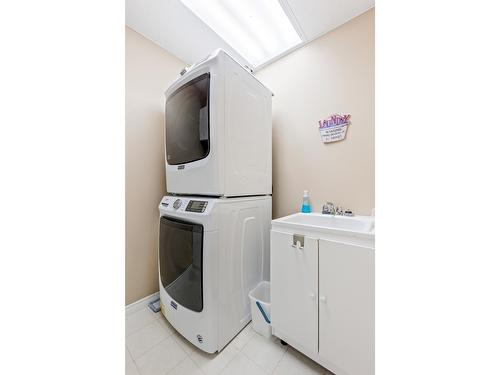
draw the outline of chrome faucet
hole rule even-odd
[[[353,212],[349,209],[344,210],[341,206],[336,206],[331,202],[326,202],[323,206],[322,210],[322,214],[336,215],[343,216],[354,216]]]
[[[335,213],[335,207],[333,203],[331,202],[326,202],[323,206],[322,210],[322,214],[327,214],[334,215]]]

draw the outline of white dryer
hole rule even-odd
[[[193,344],[205,352],[212,353],[219,351],[251,320],[250,305],[248,294],[261,280],[269,280],[269,243],[271,212],[271,196],[266,196],[235,198],[217,198],[177,196],[165,196],[160,204],[159,268],[161,311],[174,328]]]
[[[170,86],[166,92],[165,119],[165,152],[167,191],[176,194],[218,196],[243,196],[271,194],[272,156],[272,122],[271,105],[272,93],[247,70],[230,57],[227,53],[219,49],[199,63],[191,67]]]

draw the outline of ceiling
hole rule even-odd
[[[243,65],[247,65],[254,69],[258,69],[285,55],[295,49],[332,30],[374,6],[374,0],[269,0],[280,2],[285,12],[304,43],[267,61],[258,67],[252,66],[217,34],[187,8],[178,0],[126,0],[126,25],[159,45],[187,64],[191,64],[200,60],[217,48],[222,48],[228,52]]]

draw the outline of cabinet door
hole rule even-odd
[[[320,239],[319,244],[319,355],[349,375],[367,375],[374,374],[374,249]]]
[[[318,347],[318,313],[317,306],[318,274],[318,240],[305,237],[301,249],[293,246],[293,235],[279,232],[271,231],[271,323],[274,329],[286,335],[289,339],[297,342],[309,351],[317,353]]]

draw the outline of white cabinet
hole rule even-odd
[[[338,375],[374,375],[374,254],[373,237],[340,235],[303,230],[297,227],[288,229],[284,226],[273,225],[271,233],[271,319],[273,334]],[[302,239],[303,247],[296,246],[297,239]]]
[[[286,332],[287,337],[300,342],[306,348],[313,351],[318,351],[318,240],[305,237],[299,247],[298,243],[293,247],[293,235],[285,233],[273,232],[271,238],[271,248],[277,249],[271,255],[271,263],[274,267],[271,273],[271,316],[273,328]]]
[[[374,364],[374,251],[370,248],[326,240],[319,240],[319,356],[330,362],[348,374],[373,374]]]

